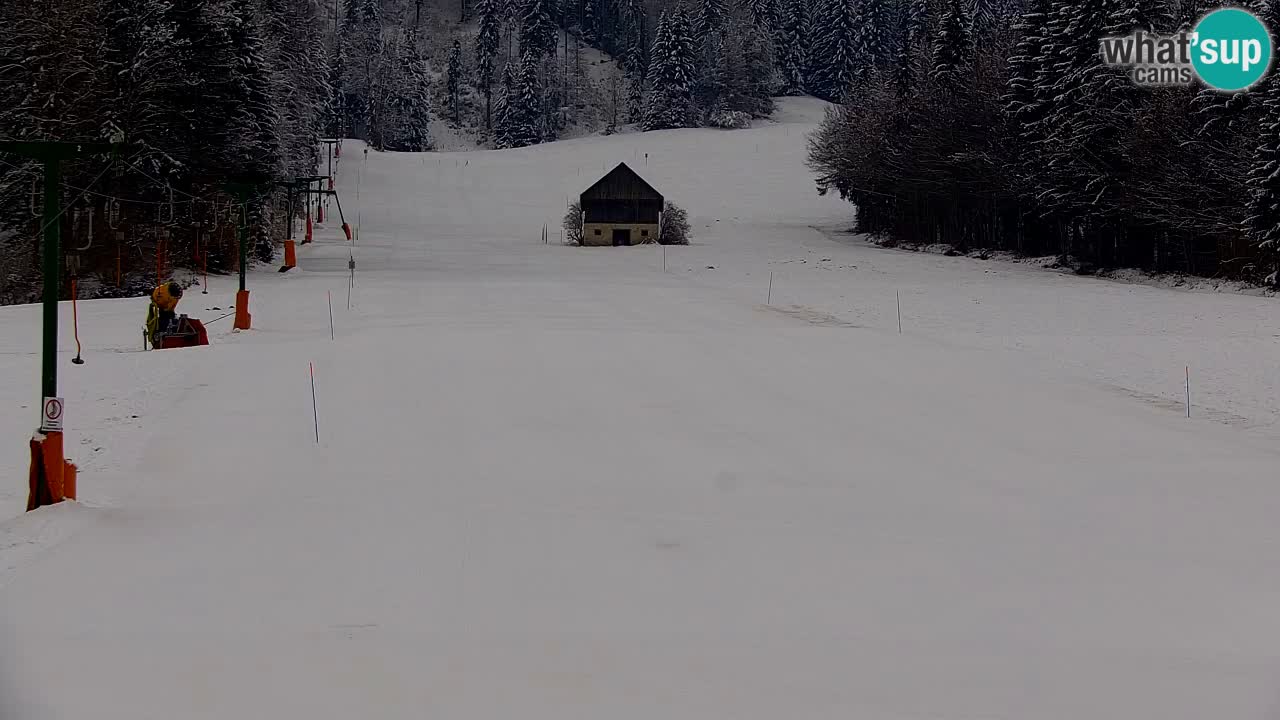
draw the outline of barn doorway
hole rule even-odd
[[[613,246],[627,246],[631,245],[630,229],[614,229],[613,232],[612,242]]]

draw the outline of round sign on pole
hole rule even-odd
[[[61,431],[63,427],[64,399],[55,397],[45,397],[42,406],[42,430],[51,431]]]

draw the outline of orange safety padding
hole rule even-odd
[[[284,266],[288,268],[293,268],[297,266],[296,251],[296,244],[294,240],[284,240]]]
[[[313,241],[313,223],[309,214],[306,221],[305,238],[304,243],[309,243]]]
[[[249,312],[249,291],[244,290],[242,291],[237,291],[236,298],[234,325],[234,329],[245,330],[251,329],[251,316]]]
[[[64,498],[64,482],[66,461],[63,455],[63,438],[61,432],[51,431],[43,434],[36,434],[30,442],[31,454],[31,465],[29,477],[29,496],[27,506],[28,511],[44,506],[61,502]]]
[[[26,510],[29,512],[43,505],[52,504],[52,500],[49,496],[47,484],[44,479],[42,441],[38,436],[32,438],[30,442],[31,458],[29,477],[29,496]]]
[[[352,230],[349,224],[344,222],[342,225],[342,228],[348,241],[352,241]]]
[[[43,445],[43,455],[45,474],[51,498],[54,503],[61,502],[65,496],[63,482],[65,459],[63,452],[63,433],[55,431],[49,431],[46,435]]]
[[[77,496],[77,465],[67,460],[64,464],[63,484],[64,496],[67,499],[75,500]]]

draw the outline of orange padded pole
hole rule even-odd
[[[237,291],[236,298],[234,325],[234,329],[247,330],[251,328],[251,316],[249,312],[249,290]]]

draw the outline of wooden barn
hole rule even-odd
[[[583,213],[583,245],[623,246],[657,241],[661,214],[664,206],[664,197],[623,162],[581,194],[580,202]]]

